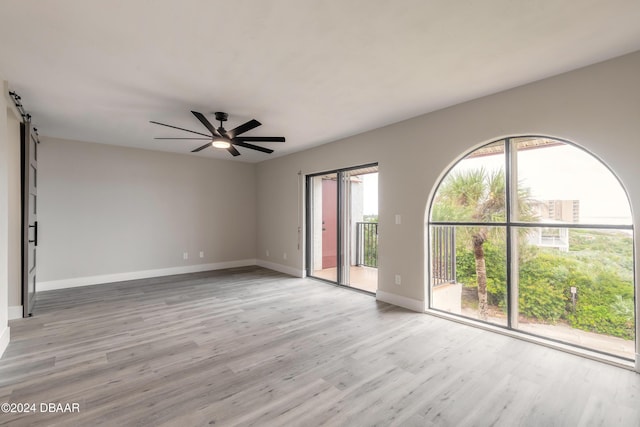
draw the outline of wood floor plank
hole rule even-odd
[[[11,321],[11,342],[0,362],[0,402],[45,402],[80,403],[80,413],[0,414],[0,425],[38,425],[197,426],[469,426],[640,425],[640,376],[634,372],[379,302],[369,295],[344,289],[313,280],[293,278],[258,266],[138,280],[38,293],[35,317]]]

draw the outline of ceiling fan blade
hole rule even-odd
[[[205,138],[195,138],[197,137],[189,138],[177,138],[161,137],[157,137],[153,139],[160,140],[211,140],[211,137]]]
[[[190,152],[194,153],[192,152],[198,152],[212,145],[211,144],[210,142],[206,144],[195,149]]]
[[[244,137],[240,136],[242,137],[237,137],[237,140],[241,141],[264,142],[285,142],[285,138],[283,137]]]
[[[229,131],[227,131],[227,136],[232,139],[238,135],[239,135],[255,128],[261,125],[261,123],[254,119],[251,120]]]
[[[203,114],[195,111],[191,111],[194,116],[215,136],[221,137],[222,136]]]
[[[240,152],[231,145],[227,150],[235,157],[240,155]]]
[[[233,141],[233,144],[239,146],[259,151],[266,153],[273,153],[274,150],[254,145],[239,141],[235,140],[237,141]]]
[[[186,129],[170,125],[154,121],[150,121],[150,123],[151,123],[168,127],[193,133],[211,138],[211,135],[209,135],[202,133]]]

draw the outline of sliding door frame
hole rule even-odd
[[[305,234],[306,241],[305,248],[305,268],[307,276],[334,284],[351,288],[348,283],[345,277],[345,266],[346,262],[344,246],[345,246],[345,215],[348,203],[345,198],[345,173],[355,170],[372,167],[378,167],[378,162],[374,162],[361,165],[319,172],[305,175],[305,225],[306,229]],[[313,275],[313,263],[312,259],[313,253],[312,247],[314,242],[313,237],[313,189],[312,182],[313,178],[332,174],[337,174],[337,217],[337,276],[335,281],[318,277]]]

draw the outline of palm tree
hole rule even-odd
[[[437,192],[432,211],[432,221],[439,221],[487,223],[487,225],[469,227],[464,238],[470,243],[474,254],[477,285],[479,319],[488,320],[487,276],[484,249],[484,243],[495,233],[496,227],[490,227],[490,223],[504,223],[506,219],[506,199],[505,194],[506,184],[504,171],[500,170],[488,172],[483,168],[452,172],[443,180]],[[529,189],[519,186],[517,202],[520,220],[528,220],[534,218]]]

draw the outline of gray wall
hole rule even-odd
[[[8,325],[8,284],[9,280],[8,263],[9,240],[8,236],[9,226],[8,220],[9,212],[9,197],[8,184],[9,178],[8,155],[9,136],[8,131],[7,120],[11,112],[8,107],[10,100],[8,99],[7,84],[0,74],[0,82],[3,92],[0,98],[0,357],[5,350],[10,338],[10,329]]]
[[[426,303],[426,249],[425,228],[426,212],[432,192],[440,177],[455,160],[476,146],[509,135],[539,134],[568,139],[586,148],[606,162],[619,176],[627,189],[633,206],[640,206],[640,176],[637,168],[640,155],[640,52],[455,106],[309,150],[258,164],[258,231],[257,256],[262,261],[281,265],[285,270],[302,272],[304,267],[303,250],[297,250],[298,235],[297,226],[302,217],[302,191],[298,170],[305,174],[379,161],[379,205],[380,225],[378,298],[417,309]],[[640,225],[640,211],[634,209],[634,222]],[[402,275],[401,286],[394,284],[394,274]],[[396,225],[393,218],[397,214],[402,215],[402,224]],[[285,261],[280,255],[286,251],[290,256]],[[636,239],[636,263],[640,249]],[[265,255],[268,248],[271,258]]]
[[[250,164],[98,144],[42,138],[39,155],[39,225],[38,283],[41,289],[115,279],[109,275],[133,272],[171,273],[172,269],[202,264],[223,263],[255,259],[256,209],[255,166]],[[189,260],[183,260],[183,252],[188,252]],[[198,256],[204,250],[204,259]]]

